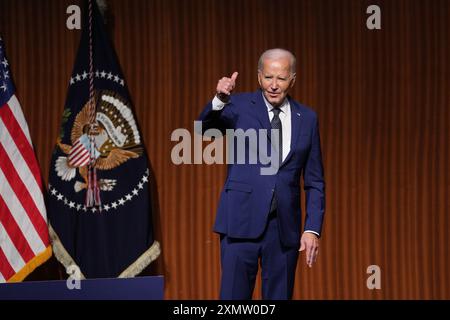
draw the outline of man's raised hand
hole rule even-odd
[[[218,82],[216,90],[217,94],[217,97],[223,102],[228,102],[230,98],[230,96],[235,86],[237,77],[238,76],[238,72],[234,72],[230,78],[226,77],[221,78]]]

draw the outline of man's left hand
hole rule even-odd
[[[318,253],[319,247],[319,241],[318,236],[314,234],[309,232],[304,232],[302,235],[300,243],[301,243],[301,245],[299,251],[302,251],[306,249],[306,261],[307,265],[311,268],[313,263],[316,261]]]

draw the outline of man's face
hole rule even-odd
[[[290,67],[290,59],[286,57],[287,58],[282,58],[270,59],[266,58],[263,62],[263,67],[258,73],[258,81],[265,97],[270,104],[275,107],[280,106],[286,97],[290,89],[295,84],[295,74],[291,74]]]

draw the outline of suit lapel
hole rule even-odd
[[[257,118],[260,123],[262,128],[267,130],[267,134],[270,140],[270,134],[271,126],[268,114],[267,107],[265,104],[263,99],[261,90],[257,90],[259,91],[256,91],[253,97],[252,102],[255,106],[254,110]]]
[[[301,133],[303,117],[299,107],[298,106],[290,97],[289,99],[290,106],[291,112],[291,138],[290,151],[286,157],[282,164],[283,165],[288,162],[293,153],[293,150],[295,150],[295,147],[298,141],[298,139]]]

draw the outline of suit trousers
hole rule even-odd
[[[283,246],[279,235],[278,220],[275,212],[269,216],[266,227],[262,235],[256,239],[241,239],[231,238],[225,235],[221,235],[221,266],[222,270],[221,281],[220,299],[229,300],[247,300],[252,299],[259,264],[261,265],[262,287],[262,298],[267,299],[284,300],[292,298],[298,254],[298,248],[288,247]]]

